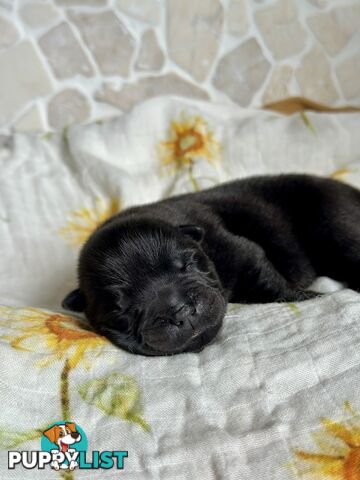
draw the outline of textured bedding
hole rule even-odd
[[[89,329],[83,318],[62,311],[59,304],[67,292],[76,286],[76,260],[80,246],[95,227],[109,216],[131,205],[154,201],[177,193],[189,192],[248,175],[285,172],[305,172],[328,176],[360,186],[360,113],[327,114],[303,113],[287,117],[276,113],[167,98],[152,100],[120,118],[40,136],[17,135],[0,137],[0,237],[1,259],[0,294],[0,413],[1,479],[74,479],[122,478],[127,480],[312,479],[360,480],[360,295],[327,279],[319,279],[316,287],[329,293],[320,298],[296,304],[230,305],[217,341],[199,354],[185,354],[172,357],[144,358],[119,350]],[[74,421],[87,435],[89,451],[128,450],[123,469],[63,471],[7,468],[7,451],[39,450],[43,431],[54,421]]]

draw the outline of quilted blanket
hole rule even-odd
[[[76,284],[76,264],[79,248],[95,227],[107,217],[131,205],[146,203],[182,192],[189,192],[248,175],[284,172],[307,172],[331,177],[360,186],[360,113],[327,114],[303,113],[287,117],[277,113],[161,97],[138,106],[131,113],[115,119],[38,136],[18,134],[0,137],[0,230],[1,267],[0,286],[0,413],[1,479],[76,479],[121,478],[125,480],[313,479],[360,480],[360,295],[321,278],[316,287],[329,292],[320,298],[296,304],[230,305],[222,328],[214,344],[199,354],[184,354],[171,357],[147,358],[121,351],[91,330],[84,319],[61,310],[61,300]],[[86,464],[78,462],[73,470],[65,461],[60,469],[39,466],[33,453],[67,450],[58,439],[63,434],[77,440],[70,450],[87,451]],[[96,454],[127,451],[122,463],[96,461]],[[81,436],[71,436],[70,429],[77,429]]]

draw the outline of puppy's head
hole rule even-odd
[[[81,440],[81,436],[79,432],[77,432],[75,424],[68,422],[62,425],[55,425],[44,432],[43,433],[50,441],[58,446],[61,451],[65,451],[68,449],[68,445],[71,445]]]
[[[105,225],[94,233],[85,245],[81,253],[79,263],[79,274],[80,288],[68,295],[63,304],[67,308],[79,311],[84,310],[88,318],[98,332],[107,337],[115,344],[132,352],[145,355],[167,355],[185,352],[199,351],[214,338],[222,323],[226,305],[222,292],[222,287],[214,266],[201,247],[203,232],[201,228],[193,226],[172,227],[164,223],[144,221],[118,222],[116,220]]]

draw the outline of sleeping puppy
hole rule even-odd
[[[228,302],[256,303],[305,300],[318,294],[306,290],[317,276],[324,275],[347,283],[349,287],[360,290],[360,191],[333,180],[306,175],[257,176],[239,180],[197,193],[182,195],[151,204],[128,209],[106,221],[90,237],[81,251],[79,262],[79,288],[68,295],[62,304],[65,308],[76,311],[84,311],[90,322],[99,333],[109,338],[114,344],[131,352],[144,355],[167,355],[185,352],[198,352],[215,337],[221,326]]]

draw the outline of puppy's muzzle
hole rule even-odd
[[[197,309],[196,300],[191,294],[178,288],[170,286],[161,289],[151,303],[149,310],[149,318],[148,327],[169,323],[180,328],[186,326],[193,316],[196,315]]]
[[[193,334],[196,322],[198,307],[196,299],[192,294],[175,287],[165,287],[158,291],[155,297],[150,304],[146,313],[146,319],[139,333],[139,342],[151,345],[162,343],[167,343],[169,340],[168,336],[170,335],[172,340],[176,342],[182,343]]]

